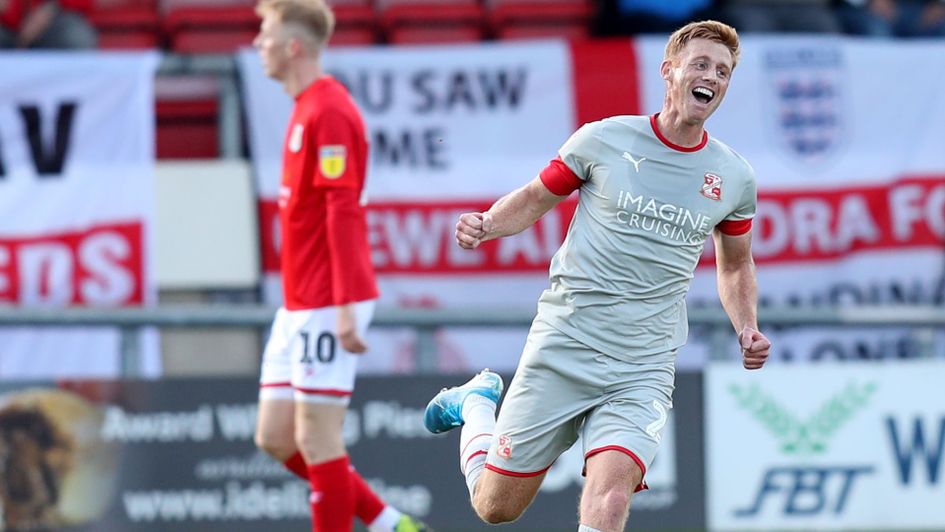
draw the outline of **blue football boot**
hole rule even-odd
[[[425,410],[424,421],[425,427],[432,433],[441,433],[463,425],[462,408],[464,400],[471,394],[483,396],[497,404],[504,387],[503,381],[498,374],[485,369],[461,386],[443,389],[430,401]]]

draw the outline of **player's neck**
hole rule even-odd
[[[657,125],[662,135],[668,140],[676,145],[686,147],[691,147],[699,145],[702,141],[704,137],[704,124],[701,122],[694,124],[687,123],[679,113],[664,108],[659,114],[657,118]]]
[[[289,95],[294,99],[313,83],[324,75],[319,61],[310,59],[299,61],[290,71],[283,83],[284,88]]]

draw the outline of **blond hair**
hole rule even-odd
[[[664,59],[673,61],[692,39],[705,39],[722,44],[728,48],[732,56],[733,62],[733,68],[737,65],[740,53],[740,47],[737,31],[733,27],[718,21],[710,20],[706,21],[692,22],[675,31],[670,37],[665,48]]]
[[[283,24],[295,24],[302,28],[313,41],[318,48],[322,48],[329,40],[333,32],[335,24],[335,17],[330,7],[322,0],[260,0],[256,7],[256,13],[261,17],[268,13],[275,13]]]

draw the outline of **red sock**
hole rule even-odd
[[[355,469],[352,466],[350,469],[352,486],[356,495],[356,504],[355,511],[356,515],[364,524],[369,525],[377,518],[384,509],[386,505],[377,495]]]
[[[295,451],[297,452],[282,463],[289,471],[304,480],[309,480],[307,465],[304,459],[299,451]]]
[[[313,532],[349,532],[353,531],[355,500],[355,493],[349,468],[349,459],[346,455],[337,459],[317,464],[308,465],[309,480],[312,492],[311,501],[313,519]]]

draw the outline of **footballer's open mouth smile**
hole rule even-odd
[[[708,104],[714,100],[716,94],[714,90],[708,88],[703,86],[697,86],[692,90],[692,94],[695,98],[695,99],[704,104]]]

